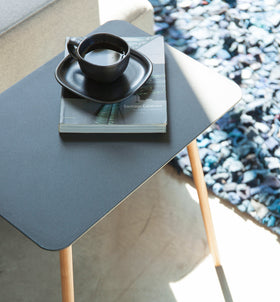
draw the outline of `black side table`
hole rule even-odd
[[[62,53],[0,95],[0,201],[0,215],[42,248],[49,250],[59,250],[61,262],[62,294],[64,302],[74,301],[74,295],[71,244],[168,162],[187,144],[191,161],[195,183],[199,196],[202,213],[211,253],[216,267],[220,265],[208,202],[207,191],[199,158],[195,138],[239,101],[241,94],[239,87],[231,81],[221,76],[180,52],[166,45],[165,49],[168,105],[168,128],[166,134],[71,134],[59,135],[58,130],[61,88],[54,78],[54,70],[63,57]],[[122,36],[143,36],[147,34],[124,21],[112,21],[98,28],[94,32],[108,32]]]

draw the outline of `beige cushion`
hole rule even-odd
[[[58,0],[39,12],[0,36],[1,47],[0,50],[0,67],[2,74],[0,84],[0,93],[24,77],[49,60],[60,52],[64,50],[65,36],[84,36],[100,25],[99,16],[100,11],[105,21],[103,10],[98,8],[98,0]],[[141,28],[148,31],[147,25],[148,23],[150,28],[153,21],[152,11],[145,8],[150,6],[148,0],[139,1],[135,0],[130,1],[137,3],[137,10],[129,10],[132,12],[138,12],[139,15],[136,14],[132,15],[133,22]],[[107,18],[109,18],[108,11],[108,7],[114,9],[114,14],[121,10],[126,10],[126,7],[113,8],[116,2],[121,2],[123,1],[110,0],[111,5],[103,7],[106,11]],[[121,15],[126,20],[130,21],[131,15],[127,12],[121,12],[117,19],[121,19]],[[144,9],[139,9],[143,5]]]
[[[0,0],[0,34],[10,29],[37,12],[45,7],[55,0],[24,0],[26,1],[18,0]]]
[[[6,89],[33,71],[56,55],[64,49],[65,39],[66,36],[81,36],[86,34],[99,25],[98,10],[98,5],[97,0],[60,0],[55,2],[2,35],[0,37],[1,46],[0,51],[0,66],[1,70],[5,70],[5,74],[2,74],[0,85],[0,92]]]
[[[154,32],[153,9],[152,5],[149,1],[137,0],[120,0],[122,1],[114,0],[99,0],[99,10],[100,24],[103,24],[111,20],[125,20],[135,25],[148,33],[153,34]]]

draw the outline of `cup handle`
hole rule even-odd
[[[82,37],[70,37],[67,43],[67,49],[69,53],[72,57],[73,58],[76,60],[78,60],[77,51],[77,49],[80,43],[83,39]]]

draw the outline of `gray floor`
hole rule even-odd
[[[159,302],[192,301],[224,301],[219,281],[208,250],[196,192],[191,183],[184,177],[178,177],[172,167],[167,166],[157,174],[73,245],[76,301],[113,301],[134,302],[155,301]],[[211,207],[224,270],[229,287],[234,301],[279,301],[278,281],[276,275],[280,268],[280,246],[276,236],[247,219],[238,215],[234,211],[223,204],[215,197],[211,196]],[[5,220],[0,220],[0,301],[6,302],[61,301],[60,290],[59,257],[58,252],[48,252],[39,248],[12,227]]]

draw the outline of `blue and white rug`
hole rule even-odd
[[[241,211],[249,214],[255,219],[276,233],[280,234],[280,66],[280,0],[212,0],[150,0],[154,8],[155,31],[165,37],[166,42],[220,73],[233,80],[241,86],[243,94],[241,102],[202,135],[197,139],[206,182],[209,188],[218,196],[228,201]],[[172,164],[185,174],[191,176],[191,170],[187,151],[183,150],[175,159]]]

